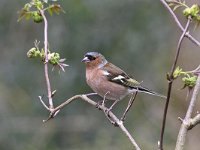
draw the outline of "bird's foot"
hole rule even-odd
[[[109,109],[108,107],[105,111],[105,114],[109,117],[110,117],[109,113],[111,112],[112,108],[111,106]]]
[[[102,105],[103,101],[98,101],[96,105],[96,108],[100,110],[101,110],[100,106],[104,106]]]
[[[111,112],[112,108],[107,108],[109,109],[104,110],[105,115],[107,118],[111,123],[113,125],[116,127],[118,127],[119,126],[117,122],[113,121],[113,118],[112,120],[109,114]]]

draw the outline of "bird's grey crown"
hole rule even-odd
[[[99,64],[98,68],[100,68],[104,66],[107,62],[107,61],[103,55],[98,52],[87,52],[84,57],[89,57],[87,58],[91,57],[96,58],[100,56],[101,56],[102,60],[102,62],[103,63]]]
[[[84,55],[87,57],[87,56],[91,56],[95,57],[101,55],[100,53],[96,52],[88,52]]]

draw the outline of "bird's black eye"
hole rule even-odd
[[[86,55],[87,58],[91,61],[95,60],[96,58],[95,57],[90,55]]]

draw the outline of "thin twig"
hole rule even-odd
[[[189,71],[186,72],[188,73],[193,73],[198,75],[200,72],[200,64],[196,69]]]
[[[49,105],[49,109],[53,109],[54,108],[53,103],[52,97],[51,86],[48,73],[48,23],[46,17],[44,13],[44,10],[40,10],[40,12],[44,20],[44,46],[45,56],[44,69],[45,77],[47,88],[48,95]]]
[[[184,148],[185,141],[186,139],[187,131],[192,128],[200,122],[200,116],[199,114],[192,119],[191,118],[193,110],[197,100],[197,96],[200,90],[200,75],[198,75],[198,79],[197,79],[191,99],[186,115],[182,122],[181,128],[180,128],[176,144],[176,146],[175,150],[183,150]]]
[[[124,121],[126,117],[126,115],[130,109],[137,95],[138,91],[137,91],[133,94],[135,95],[132,95],[130,99],[127,107],[121,118],[121,121]]]
[[[165,0],[160,0],[160,1],[166,8],[170,13],[174,19],[179,28],[179,30],[180,28],[183,33],[184,29],[184,28],[181,24],[174,12],[170,7]],[[193,43],[199,46],[200,46],[200,42],[196,39],[188,32],[187,33],[186,31],[185,36],[190,39]]]
[[[41,96],[38,96],[40,101],[44,107],[48,110],[50,110],[48,106],[43,102],[45,101],[43,101]]]
[[[163,141],[165,128],[166,120],[167,113],[170,99],[172,86],[174,78],[173,79],[173,74],[177,64],[178,58],[180,53],[181,47],[182,42],[187,31],[191,20],[191,18],[189,17],[186,24],[185,28],[180,38],[178,43],[175,57],[174,62],[172,66],[170,74],[168,76],[168,87],[167,96],[164,112],[163,116],[162,127],[161,131],[160,140],[158,145],[160,150],[163,150]]]

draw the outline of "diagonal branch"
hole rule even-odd
[[[164,111],[162,125],[161,133],[160,137],[160,141],[158,143],[159,149],[162,150],[163,150],[163,141],[165,128],[166,120],[167,113],[170,99],[171,95],[172,86],[174,78],[173,75],[174,71],[176,67],[177,63],[181,48],[181,45],[187,31],[191,20],[190,16],[187,21],[187,23],[181,36],[178,43],[175,57],[174,62],[172,66],[170,74],[168,76],[168,86],[167,97],[165,106]]]

